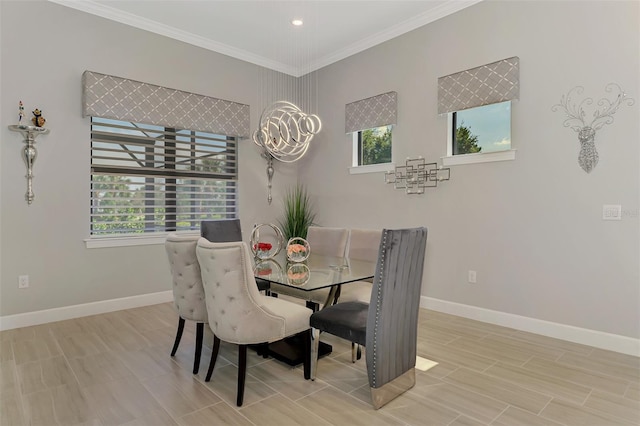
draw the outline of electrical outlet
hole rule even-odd
[[[469,270],[468,273],[468,282],[471,283],[476,283],[476,271],[472,270]]]
[[[622,210],[621,205],[603,205],[602,215],[602,219],[605,220],[621,220],[622,212]]]
[[[18,277],[18,288],[22,289],[24,288],[28,288],[29,286],[29,276],[27,275],[22,275]]]

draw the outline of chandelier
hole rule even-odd
[[[272,201],[271,191],[273,172],[273,159],[287,163],[295,162],[304,156],[314,135],[320,132],[322,126],[320,118],[314,114],[307,114],[294,104],[287,101],[278,101],[265,108],[260,118],[258,129],[254,132],[252,137],[255,144],[263,149],[262,155],[267,161],[268,193],[267,201],[270,205]]]

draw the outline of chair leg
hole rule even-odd
[[[304,359],[303,363],[304,375],[305,380],[309,380],[311,377],[311,355],[312,337],[312,333],[311,329],[306,330],[308,331],[303,332],[304,350]]]
[[[351,345],[352,349],[352,363],[353,363],[357,362],[355,361],[361,359],[362,354],[360,345],[354,342],[353,341]]]
[[[199,370],[202,348],[204,329],[204,323],[196,323],[196,344],[194,361],[193,374],[197,374]]]
[[[220,340],[217,336],[213,335],[214,338],[211,358],[208,370],[205,381],[208,382],[210,381],[218,355],[220,344]]]
[[[239,357],[238,361],[239,366],[238,375],[237,398],[237,405],[238,407],[242,406],[243,402],[245,382],[246,376],[246,371],[247,345],[239,345]]]
[[[317,372],[318,356],[319,344],[320,334],[320,330],[312,327],[311,332],[311,344],[310,365],[310,369],[311,377],[310,375],[311,380],[315,380]]]
[[[319,309],[319,304],[315,302],[311,301],[306,301],[306,307],[310,309],[314,312],[317,312]]]
[[[183,333],[185,322],[185,320],[181,317],[179,317],[179,320],[178,327],[175,340],[172,351],[171,352],[171,356],[174,356],[176,352]]]

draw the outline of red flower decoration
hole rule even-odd
[[[263,251],[267,251],[271,250],[273,244],[269,243],[260,242],[253,246],[254,250]]]

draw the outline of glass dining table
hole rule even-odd
[[[256,259],[254,265],[254,275],[256,279],[279,284],[304,291],[310,291],[325,288],[330,289],[323,307],[332,305],[335,301],[341,287],[350,283],[367,280],[373,278],[376,266],[375,262],[338,257],[324,256],[312,253],[304,262],[297,263],[288,261],[286,253],[281,252],[272,259]],[[303,362],[302,344],[294,338],[269,344],[269,355],[292,366],[298,365]],[[323,356],[331,352],[332,347],[324,342],[320,342],[319,356]]]

